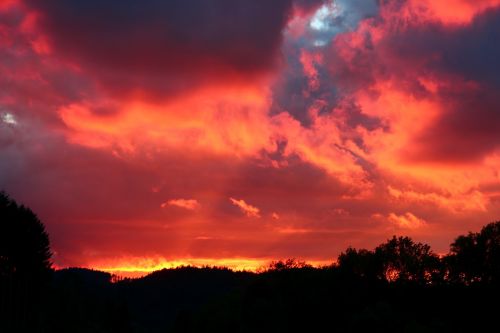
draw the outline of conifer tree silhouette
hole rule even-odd
[[[9,332],[15,332],[37,327],[41,319],[40,314],[43,298],[51,272],[51,254],[49,239],[44,227],[36,215],[27,207],[19,205],[4,192],[0,192],[0,332],[2,327]]]

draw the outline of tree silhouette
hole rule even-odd
[[[49,240],[48,236],[43,225],[38,218],[30,209],[18,204],[4,193],[0,191],[0,274],[4,275],[14,275],[33,274],[37,275],[47,273],[51,268],[51,255]]]
[[[312,266],[303,261],[296,260],[295,258],[291,258],[284,260],[272,261],[269,265],[267,269],[269,271],[284,271],[298,269],[311,268]]]
[[[449,278],[452,281],[467,284],[482,282],[483,283],[498,283],[500,280],[500,221],[485,225],[479,233],[468,232],[470,234],[457,237],[450,247],[450,254],[446,259],[448,268]]]
[[[345,251],[340,254],[337,261],[337,267],[341,274],[347,275],[349,277],[353,277],[371,280],[376,280],[378,276],[378,271],[380,271],[380,263],[377,259],[373,251],[371,251],[364,249],[357,250],[354,248],[350,247]]]
[[[399,237],[393,236],[393,238],[378,246],[374,251],[376,256],[381,264],[379,273],[381,278],[384,278],[390,282],[398,281],[399,282],[410,282],[424,284],[440,280],[442,272],[439,257],[432,252],[429,245],[420,243],[415,243],[410,237]]]
[[[443,276],[440,260],[438,256],[432,252],[429,245],[420,243],[415,243],[410,237],[399,237],[393,236],[393,238],[375,248],[374,252],[365,249],[357,250],[353,248],[349,248],[338,256],[337,267],[340,273],[363,279],[384,281],[391,282],[424,284],[442,282]]]
[[[47,284],[51,268],[51,253],[48,235],[43,225],[34,213],[28,208],[18,204],[4,193],[0,191],[0,305],[0,319],[3,319],[1,325],[6,326],[9,331],[21,330],[36,326],[39,319],[40,302],[43,291]]]

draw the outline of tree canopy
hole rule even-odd
[[[469,232],[468,235],[462,235],[456,238],[450,247],[450,253],[446,259],[449,272],[449,278],[451,281],[469,284],[482,282],[483,283],[498,283],[500,280],[500,221],[485,225],[480,232],[476,233]]]
[[[43,225],[38,218],[29,208],[18,204],[3,192],[0,192],[0,274],[5,276],[8,275],[39,275],[45,273],[51,269],[51,260],[52,254],[50,248],[49,237]]]

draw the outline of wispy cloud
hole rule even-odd
[[[190,210],[194,210],[200,207],[200,205],[198,201],[194,199],[173,199],[165,202],[161,204],[161,207],[164,208],[168,206],[174,206]]]
[[[247,203],[243,200],[238,200],[231,197],[231,198],[228,199],[232,202],[231,203],[240,208],[240,209],[246,216],[251,217],[260,218],[260,209]]]

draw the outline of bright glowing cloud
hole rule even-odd
[[[238,200],[233,198],[229,198],[230,202],[234,205],[238,207],[245,215],[249,217],[260,218],[260,209],[247,203],[242,199]]]
[[[402,215],[398,215],[394,213],[390,213],[388,216],[388,221],[403,229],[417,229],[422,227],[426,225],[426,223],[424,220],[417,217],[413,214],[409,212],[406,213]]]
[[[173,206],[182,208],[190,210],[194,210],[200,207],[200,205],[198,201],[194,199],[171,199],[161,204],[161,208],[164,208],[168,206]]]
[[[474,16],[483,11],[496,6],[500,5],[500,0],[482,0],[478,1],[464,0],[450,0],[444,1],[422,0],[412,0],[408,2],[414,7],[422,11],[427,10],[428,13],[434,17],[441,20],[446,23],[453,24],[459,24],[468,23],[472,20]]]
[[[253,155],[265,148],[272,149],[269,126],[266,126],[265,109],[268,102],[265,90],[250,87],[239,89],[232,88],[201,91],[165,104],[154,104],[137,101],[115,106],[115,114],[102,116],[95,112],[103,107],[98,105],[73,104],[59,109],[61,120],[74,131],[69,133],[69,140],[82,145],[99,148],[109,148],[118,147],[125,151],[134,152],[138,146],[155,146],[159,149],[166,147],[184,147],[195,150],[206,150],[222,154],[230,154]]]

